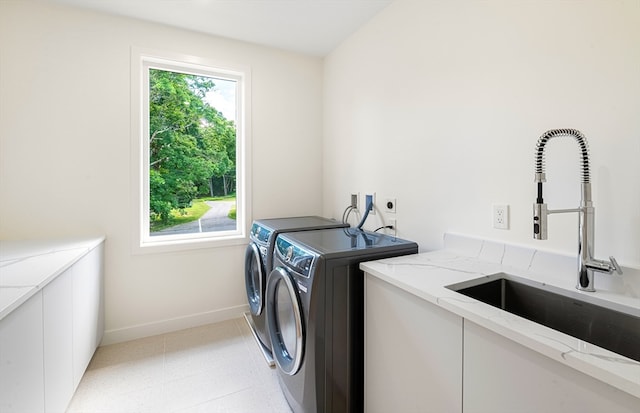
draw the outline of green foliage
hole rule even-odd
[[[150,222],[152,232],[159,231],[165,228],[198,220],[211,208],[201,199],[196,199],[192,201],[192,205],[186,208],[180,209],[174,209],[170,211],[170,217],[168,221],[163,221],[159,218]]]
[[[235,165],[236,131],[234,122],[228,120],[219,112],[204,100],[206,93],[215,87],[213,79],[205,77],[154,69],[149,70],[149,97],[150,131],[149,141],[150,155],[150,213],[152,221],[158,219],[164,222],[169,222],[172,209],[183,209],[189,206],[196,197],[210,187],[212,179],[221,178],[235,182]]]
[[[235,220],[236,218],[237,213],[237,209],[235,205],[234,207],[232,207],[228,214],[228,218],[233,219]]]

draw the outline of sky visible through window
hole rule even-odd
[[[236,82],[227,80],[214,78],[215,88],[206,94],[205,99],[210,105],[222,113],[225,118],[232,121],[236,122],[236,103],[235,99],[236,89]]]

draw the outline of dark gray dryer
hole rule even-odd
[[[414,242],[351,228],[280,234],[274,252],[274,268],[270,273],[267,288],[267,326],[283,392],[294,413],[360,413],[364,410],[364,274],[359,268],[360,262],[418,253],[418,245]]]
[[[245,317],[263,354],[270,365],[274,365],[271,353],[271,349],[266,327],[266,318],[264,308],[264,294],[268,275],[272,268],[272,260],[274,245],[277,236],[281,233],[299,231],[306,231],[329,228],[342,228],[350,226],[334,220],[317,216],[301,216],[299,217],[290,217],[255,220],[252,225],[250,233],[250,241],[245,254],[245,280],[247,296],[250,312]]]

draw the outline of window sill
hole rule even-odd
[[[176,239],[141,243],[135,240],[133,244],[133,255],[139,255],[164,253],[188,251],[201,249],[220,248],[231,247],[248,244],[248,240],[247,236],[234,234],[229,236],[212,237],[176,240]]]

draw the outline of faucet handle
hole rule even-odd
[[[623,273],[622,269],[621,268],[614,257],[612,256],[609,257],[612,266],[614,270],[615,270],[617,274],[622,275]]]

